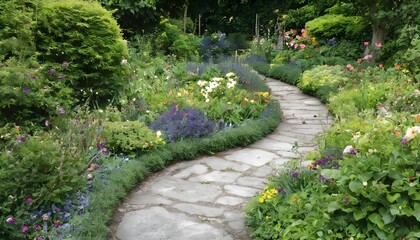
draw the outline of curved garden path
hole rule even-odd
[[[244,221],[244,207],[255,194],[262,191],[269,175],[273,172],[273,167],[277,167],[298,157],[292,150],[293,143],[298,142],[300,154],[314,149],[316,145],[313,141],[314,136],[329,127],[329,118],[327,109],[315,98],[305,95],[296,87],[271,79],[267,79],[267,84],[271,88],[273,97],[279,101],[283,114],[281,123],[275,131],[261,140],[244,148],[238,148],[216,154],[212,156],[204,156],[191,161],[180,162],[171,166],[149,178],[130,194],[118,210],[112,225],[112,240],[230,240],[236,239],[245,240],[249,239],[245,230]]]

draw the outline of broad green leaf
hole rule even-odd
[[[397,193],[393,195],[392,194],[388,194],[386,195],[388,202],[392,203],[394,202],[399,198],[400,198],[401,195],[398,193]]]
[[[384,208],[380,208],[379,211],[382,217],[382,219],[384,223],[384,224],[388,224],[394,221],[395,219],[395,215],[391,215],[389,211],[388,210]]]
[[[379,226],[383,225],[380,214],[376,213],[373,213],[369,215],[368,219],[373,223]]]
[[[418,221],[420,222],[420,208],[417,208],[413,213],[413,215],[417,220]]]
[[[391,215],[395,215],[393,216],[398,215],[399,215],[400,211],[400,210],[394,207],[391,207],[390,210]]]
[[[329,203],[328,206],[328,212],[333,212],[337,210],[338,208],[339,210],[339,205],[337,201],[333,201]]]
[[[366,182],[370,180],[372,178],[373,174],[371,172],[367,172],[362,174],[359,176],[359,178],[362,182]]]
[[[322,168],[321,173],[325,178],[330,179],[328,178],[337,179],[340,174],[340,170],[336,169],[323,169]]]
[[[355,220],[359,220],[366,217],[367,213],[368,212],[356,210],[353,212],[353,215],[355,219]]]
[[[349,184],[349,188],[352,192],[356,192],[362,189],[364,188],[362,187],[364,187],[362,183],[358,181],[351,181]]]

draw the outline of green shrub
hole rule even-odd
[[[329,97],[329,92],[337,93],[339,85],[345,83],[346,79],[343,73],[343,70],[341,66],[335,66],[321,65],[309,70],[305,71],[302,75],[297,85],[303,92],[320,97],[322,101],[326,102]]]
[[[128,52],[126,43],[122,38],[119,27],[110,12],[101,7],[100,3],[77,0],[63,1],[49,1],[39,12],[37,16],[36,37],[36,44],[39,60],[44,61],[49,64],[62,64],[67,65],[68,71],[67,78],[77,98],[82,101],[89,99],[100,104],[108,103],[114,95],[118,95],[119,91],[123,89],[126,83],[125,78],[126,72],[122,60],[127,58]]]
[[[102,136],[104,139],[104,145],[109,148],[112,152],[119,153],[119,152],[132,154],[135,153],[140,153],[146,149],[155,148],[160,145],[164,143],[160,135],[155,133],[147,127],[144,123],[136,121],[129,122],[105,122],[103,131]]]
[[[41,1],[35,0],[11,0],[9,1],[4,1],[0,2],[0,62],[13,58],[17,58],[19,60],[24,60],[32,58],[35,52],[34,35],[34,28],[36,24],[34,15],[41,3]]]
[[[361,17],[351,16],[345,16],[341,14],[327,14],[320,17],[314,19],[310,21],[306,22],[305,26],[311,35],[318,39],[322,39],[324,40],[332,38],[341,39],[351,39],[360,36],[366,25],[363,21]]]
[[[234,49],[246,49],[250,48],[250,44],[248,40],[246,39],[249,37],[244,34],[240,33],[231,33],[227,35],[227,40],[230,44],[230,46]]]
[[[4,125],[7,123],[15,123],[18,125],[26,127],[32,127],[32,132],[43,127],[46,120],[51,120],[52,117],[59,114],[59,110],[69,111],[75,100],[72,97],[72,89],[68,88],[64,79],[62,80],[58,79],[59,76],[64,76],[64,74],[49,75],[50,70],[42,67],[29,67],[11,59],[0,65],[0,97],[2,100],[0,103],[0,125]]]
[[[268,77],[269,76],[273,78],[278,79],[293,85],[296,85],[302,73],[302,70],[298,65],[294,64],[286,64],[278,65],[272,64],[268,73]]]
[[[178,58],[186,60],[198,60],[198,54],[199,38],[191,34],[184,34],[182,30],[175,25],[171,23],[169,19],[162,19],[160,23],[160,30],[156,40],[156,46],[158,50],[162,51],[166,54],[175,54]]]

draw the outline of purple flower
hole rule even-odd
[[[65,114],[65,110],[62,108],[61,107],[58,111],[59,114]]]
[[[24,225],[22,225],[21,228],[21,232],[25,232],[24,233],[28,231],[28,226]]]
[[[38,231],[42,229],[42,228],[39,224],[35,224],[33,228],[34,228],[34,230]]]
[[[14,224],[12,223],[16,222],[16,218],[12,217],[10,217],[6,219],[6,223],[9,224]]]
[[[61,65],[64,67],[68,67],[69,66],[69,62],[65,61],[63,61]]]
[[[52,69],[47,73],[52,76],[56,74],[56,70],[54,69]]]
[[[26,141],[26,137],[24,136],[17,136],[17,140],[18,142],[22,142]]]
[[[325,182],[326,180],[326,178],[322,175],[321,174],[319,178],[321,182]]]
[[[54,213],[57,213],[61,211],[60,208],[59,208],[55,206],[57,205],[53,204],[52,203],[51,208]]]
[[[24,201],[27,202],[25,203],[32,204],[33,200],[32,198],[28,198]]]
[[[291,176],[293,178],[297,178],[299,175],[299,173],[295,171],[292,171]]]
[[[37,235],[39,236],[36,236],[35,240],[42,240],[45,238],[41,235]]]
[[[345,204],[349,204],[350,202],[350,198],[349,197],[345,197],[343,200],[343,201]]]
[[[277,187],[277,192],[280,193],[284,192],[284,188],[283,187],[279,187],[278,189]]]
[[[25,86],[22,91],[22,92],[27,94],[28,92],[29,94],[30,90],[27,86]]]
[[[404,145],[408,145],[408,143],[407,139],[403,138],[401,141],[402,144]]]

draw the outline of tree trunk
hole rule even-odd
[[[187,29],[187,16],[188,4],[188,0],[187,0],[184,6],[185,7],[184,14],[184,33],[186,33]]]

